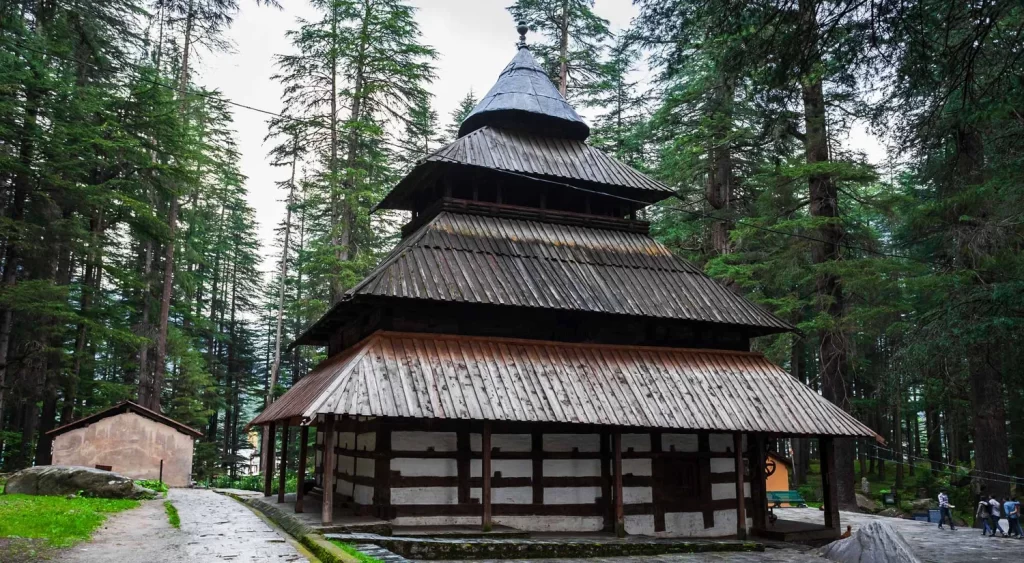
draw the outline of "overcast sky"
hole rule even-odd
[[[515,44],[518,38],[513,19],[505,9],[513,0],[410,0],[418,9],[417,18],[423,35],[422,42],[435,48],[440,56],[435,63],[437,78],[429,88],[434,96],[433,102],[443,125],[448,122],[449,114],[471,89],[480,97],[492,86],[498,74],[515,54]],[[297,28],[296,18],[314,19],[318,16],[306,0],[280,0],[284,10],[260,7],[252,0],[241,0],[242,9],[228,34],[234,45],[233,51],[213,54],[201,53],[195,81],[205,86],[219,89],[226,98],[239,103],[276,112],[280,110],[281,86],[270,78],[274,74],[273,55],[293,52],[284,35],[287,30]],[[266,157],[268,147],[262,142],[266,132],[266,115],[234,106],[234,118],[241,155],[241,170],[247,177],[248,200],[255,209],[266,258],[274,254],[270,247],[274,229],[284,215],[283,194],[276,189],[275,182],[286,178],[287,171],[269,166]],[[594,12],[610,21],[613,33],[627,27],[638,11],[630,0],[597,0]],[[867,153],[872,161],[879,162],[884,156],[884,149],[860,128],[852,133],[849,144]],[[265,271],[274,268],[269,259],[262,265]]]
[[[418,9],[417,18],[423,35],[422,42],[435,48],[439,55],[436,65],[437,78],[429,88],[434,96],[433,102],[443,124],[447,124],[449,114],[470,90],[481,96],[492,86],[498,74],[515,54],[515,44],[518,39],[513,19],[505,9],[513,0],[410,0]],[[281,86],[270,78],[276,72],[272,60],[276,54],[293,52],[283,33],[297,27],[296,17],[315,18],[316,14],[306,0],[280,0],[284,10],[256,6],[255,2],[242,0],[242,9],[228,35],[235,45],[232,52],[212,54],[202,53],[195,80],[205,86],[219,89],[226,98],[242,104],[273,111],[280,111]],[[269,247],[275,226],[284,216],[283,193],[276,189],[275,181],[287,178],[287,171],[269,166],[266,156],[269,147],[262,142],[266,132],[266,116],[235,106],[233,111],[241,155],[241,170],[248,177],[247,186],[250,204],[254,207],[267,258],[273,254]],[[628,25],[636,10],[630,0],[599,0],[594,11],[611,22],[612,30],[619,30]],[[272,269],[273,265],[265,261],[264,270]]]

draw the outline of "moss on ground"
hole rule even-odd
[[[338,547],[343,551],[354,558],[361,563],[382,563],[379,559],[367,555],[361,552],[353,546],[349,544],[331,539],[332,544]]]

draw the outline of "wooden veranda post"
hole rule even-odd
[[[304,489],[303,485],[305,480],[307,465],[307,449],[309,430],[309,426],[301,426],[299,440],[299,454],[297,470],[297,484],[295,510],[296,513],[303,513]]]
[[[830,437],[819,437],[820,453],[825,526],[839,533],[840,525],[837,483],[835,476],[836,469],[834,439]]]
[[[614,473],[615,524],[615,532],[618,537],[622,537],[626,536],[624,522],[623,489],[622,466],[621,432],[616,431],[613,435],[614,465],[613,469]]]
[[[746,507],[744,485],[744,474],[743,451],[742,444],[743,438],[741,433],[734,433],[734,440],[735,465],[736,479],[737,519],[737,535],[738,539],[745,539],[747,534],[746,521]]]
[[[492,526],[491,485],[491,425],[489,421],[484,423],[481,439],[482,459],[482,488],[481,493],[482,499],[482,529],[486,532],[491,530]]]
[[[748,461],[750,468],[750,474],[752,509],[751,517],[754,530],[764,530],[767,525],[767,505],[765,464],[766,451],[763,435],[749,434],[748,439]]]
[[[286,420],[282,427],[282,454],[280,466],[278,485],[278,491],[277,502],[280,504],[285,502],[286,484],[287,452],[290,427]]]
[[[265,426],[264,433],[263,458],[264,490],[264,496],[269,497],[272,493],[272,486],[274,470],[274,456],[276,444],[276,426],[274,422],[270,422]]]
[[[333,507],[336,467],[336,449],[337,436],[335,426],[335,420],[333,415],[325,415],[324,430],[323,472],[322,479],[323,491],[322,514],[321,520],[323,524],[333,524]]]

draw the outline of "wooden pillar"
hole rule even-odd
[[[297,470],[297,485],[295,509],[295,513],[302,513],[304,508],[303,506],[304,500],[304,482],[306,477],[307,463],[307,452],[309,433],[309,426],[301,426],[299,440],[299,454]]]
[[[839,534],[840,524],[836,471],[834,438],[822,436],[819,439],[820,461],[824,507],[825,526],[834,530]]]
[[[543,433],[534,431],[531,435],[532,477],[532,502],[536,505],[544,505],[543,467],[544,463],[543,440]]]
[[[271,422],[264,427],[263,446],[263,467],[262,467],[264,479],[264,496],[269,497],[272,493],[272,485],[274,469],[274,457],[276,445],[276,426],[274,422]]]
[[[651,467],[652,485],[651,489],[652,495],[654,530],[656,532],[662,532],[666,531],[665,510],[663,495],[664,489],[663,485],[666,481],[664,467],[664,458],[660,455],[663,451],[662,440],[662,433],[659,431],[650,432],[651,453],[652,451]]]
[[[337,456],[336,451],[337,435],[334,415],[325,415],[323,466],[322,484],[323,488],[323,496],[321,520],[323,524],[333,524],[333,511],[334,491],[336,479],[336,464]]]
[[[764,465],[766,453],[763,435],[749,434],[748,439],[748,462],[750,466],[750,473],[752,508],[751,516],[755,530],[764,530],[767,526],[767,509],[766,478]]]
[[[457,498],[459,504],[468,504],[470,501],[470,459],[471,455],[470,438],[470,434],[468,430],[458,430],[456,434],[457,438],[457,477],[458,481]]]
[[[738,539],[745,539],[747,531],[746,524],[746,507],[744,485],[744,470],[742,440],[742,433],[734,433],[734,440],[735,465],[736,483],[737,513],[737,535]]]
[[[285,499],[287,456],[288,443],[290,428],[287,421],[283,423],[282,430],[282,456],[280,465],[277,503],[284,503]]]
[[[601,442],[600,449],[601,485],[601,490],[603,514],[604,519],[603,526],[604,531],[614,531],[613,516],[612,480],[610,468],[611,457],[611,452],[610,443],[611,437],[608,432],[600,432],[600,438]]]
[[[483,426],[482,435],[482,488],[481,492],[482,500],[482,528],[485,532],[490,531],[492,527],[491,488],[491,474],[492,476],[491,461],[492,450],[491,443],[491,423],[485,421]]]
[[[622,537],[626,536],[624,521],[623,492],[621,432],[616,431],[613,435],[614,473],[615,522],[615,532],[618,537]]]
[[[381,420],[376,431],[375,445],[376,453],[374,469],[374,506],[377,518],[392,520],[391,509],[391,488],[390,484],[392,448],[391,429],[389,421]]]

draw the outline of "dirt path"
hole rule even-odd
[[[93,541],[71,548],[55,560],[61,563],[200,563],[229,561],[233,563],[252,562],[280,562],[309,563],[291,542],[246,507],[230,498],[206,490],[172,489],[168,498],[178,510],[181,521],[181,529],[171,527],[166,516],[162,500],[146,501],[140,508],[112,516],[94,536]]]

